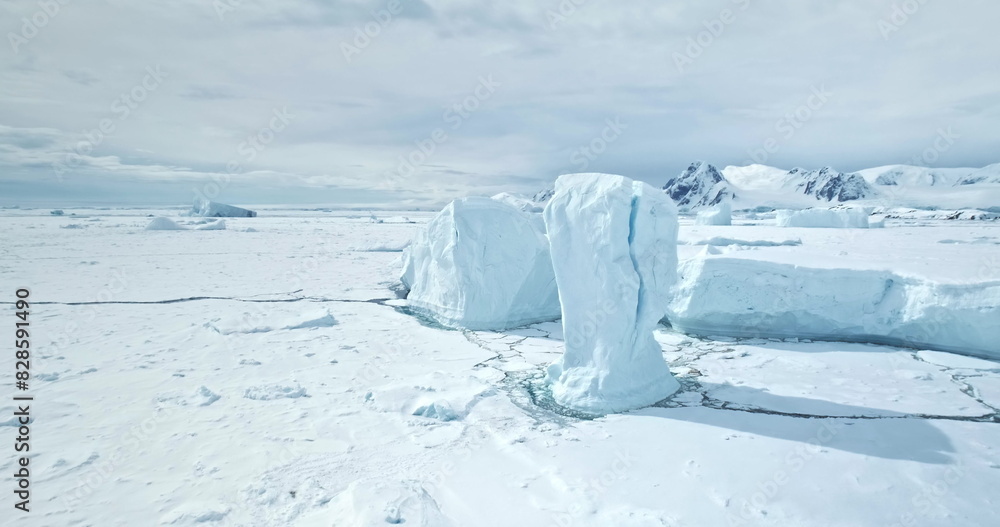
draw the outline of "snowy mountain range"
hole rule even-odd
[[[843,202],[876,197],[877,193],[860,174],[854,173],[847,174],[837,171],[830,167],[825,167],[821,169],[808,171],[799,167],[789,171],[788,175],[795,184],[794,191],[813,197],[818,200],[830,202],[834,201]]]
[[[738,210],[762,207],[798,209],[848,203],[871,206],[904,207],[927,209],[992,209],[1000,206],[1000,163],[981,168],[934,168],[904,165],[889,165],[845,173],[828,166],[812,170],[797,168],[790,170],[764,165],[728,166],[720,170],[705,161],[696,161],[676,177],[671,177],[662,188],[674,201],[681,212],[693,212],[729,202]],[[537,192],[531,200],[540,208],[552,197],[552,188]]]
[[[728,166],[720,171],[725,181],[739,197],[733,201],[738,208],[771,207],[801,208],[821,206],[825,204],[852,202],[876,206],[898,206],[924,208],[987,208],[1000,206],[1000,163],[981,168],[934,168],[903,165],[890,165],[846,173],[827,167],[816,170],[797,168],[788,171],[764,165]],[[721,184],[706,176],[704,183]]]
[[[662,189],[675,201],[681,211],[690,211],[714,206],[727,201],[743,204],[757,202],[760,194],[769,194],[793,198],[797,206],[810,206],[803,198],[810,198],[821,203],[842,202],[876,198],[880,193],[859,173],[842,173],[830,167],[813,170],[798,168],[787,171],[761,165],[746,167],[727,167],[723,172],[705,161],[696,161],[678,176],[669,180]],[[746,193],[749,199],[739,199]]]
[[[975,171],[958,181],[957,185],[990,184],[1000,184],[1000,162]]]

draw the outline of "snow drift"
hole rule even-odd
[[[698,211],[695,221],[695,225],[706,225],[727,226],[732,225],[732,213],[731,206],[728,202],[724,202],[714,209]]]
[[[187,229],[168,218],[164,217],[155,217],[145,228],[145,230],[185,230]]]
[[[192,210],[193,215],[208,217],[256,217],[257,213],[254,211],[234,206],[201,199],[196,201]]]
[[[196,227],[196,230],[226,230],[226,224],[224,220],[220,219],[219,220]]]
[[[570,174],[556,180],[555,193],[543,213],[551,245],[552,259],[561,303],[565,350],[563,357],[549,366],[547,376],[556,402],[567,407],[594,413],[607,413],[642,407],[664,399],[680,387],[670,372],[652,332],[668,306],[670,287],[674,284],[677,263],[676,244],[678,225],[675,206],[666,194],[644,183],[613,175],[601,174]]]
[[[1000,282],[954,285],[901,276],[887,271],[806,268],[793,265],[734,258],[703,256],[683,262],[679,268],[680,280],[667,317],[672,327],[693,334],[747,337],[805,338],[820,340],[853,341],[929,349],[1000,358]]]
[[[801,210],[778,210],[776,214],[776,222],[779,227],[833,228],[869,228],[869,216],[874,208],[839,208],[829,209],[813,208]]]
[[[509,204],[488,198],[471,197],[453,201],[429,222],[403,254],[403,270],[400,281],[410,290],[407,300],[411,309],[448,327],[482,330],[500,330],[559,318],[560,308],[548,245],[541,221]]]

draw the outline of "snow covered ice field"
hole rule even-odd
[[[401,251],[432,214],[408,212],[378,213],[381,223],[371,223],[368,213],[261,209],[258,218],[225,218],[226,230],[200,230],[177,211],[68,209],[60,217],[43,210],[0,210],[0,275],[7,291],[31,287],[33,340],[32,525],[174,525],[673,526],[769,525],[992,526],[1000,523],[1000,361],[943,352],[865,344],[782,339],[688,336],[661,325],[655,336],[682,387],[674,396],[649,408],[595,418],[556,409],[541,380],[544,368],[563,354],[561,325],[553,321],[500,332],[447,330],[407,314],[396,294]],[[700,255],[832,269],[883,270],[944,284],[1000,282],[1000,225],[993,221],[889,220],[883,230],[777,228],[772,218],[748,219],[736,213],[731,226],[694,225],[693,217],[682,218],[678,251],[681,262]],[[146,231],[151,215],[170,217],[188,230]],[[14,408],[5,401],[1,425],[12,438]],[[6,456],[0,471],[14,473],[15,461]]]

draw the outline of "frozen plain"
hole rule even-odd
[[[378,213],[382,223],[371,223],[366,213],[262,209],[258,218],[226,218],[227,230],[144,231],[150,213],[192,223],[174,211],[68,209],[59,218],[43,210],[0,210],[0,275],[6,289],[31,288],[33,341],[33,521],[40,525],[418,525],[435,526],[996,525],[1000,520],[1000,363],[949,353],[850,343],[691,337],[661,327],[656,336],[683,389],[662,405],[592,420],[553,411],[540,383],[542,369],[562,352],[558,322],[499,332],[448,331],[426,324],[396,308],[400,251],[431,213]],[[886,269],[950,284],[1000,280],[1000,226],[996,222],[889,220],[885,229],[861,230],[777,228],[766,218],[748,220],[735,216],[733,226],[696,226],[682,221],[678,251],[682,260],[707,250],[731,257],[831,268]],[[6,457],[0,471],[13,471],[13,461]]]

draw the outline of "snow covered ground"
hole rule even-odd
[[[406,314],[395,292],[401,251],[431,213],[361,213],[260,208],[258,218],[226,218],[226,230],[197,230],[200,219],[180,216],[180,210],[65,210],[61,217],[44,210],[0,210],[0,276],[10,299],[18,286],[32,289],[32,525],[222,525],[625,526],[992,526],[1000,524],[1000,362],[949,353],[853,343],[687,336],[661,326],[654,334],[682,387],[672,398],[645,409],[593,419],[557,408],[544,388],[543,368],[563,354],[561,325],[553,321],[501,332],[448,330]],[[735,217],[733,226],[704,226],[682,219],[678,252],[682,261],[708,251],[714,256],[828,269],[881,270],[951,285],[1000,281],[1000,223],[988,221],[889,218],[884,229],[803,229],[775,227],[773,215],[755,219]],[[145,226],[156,216],[168,216],[187,230],[147,231]],[[7,398],[0,419],[5,440],[13,442],[13,407]],[[5,456],[0,471],[14,473],[14,459]]]

